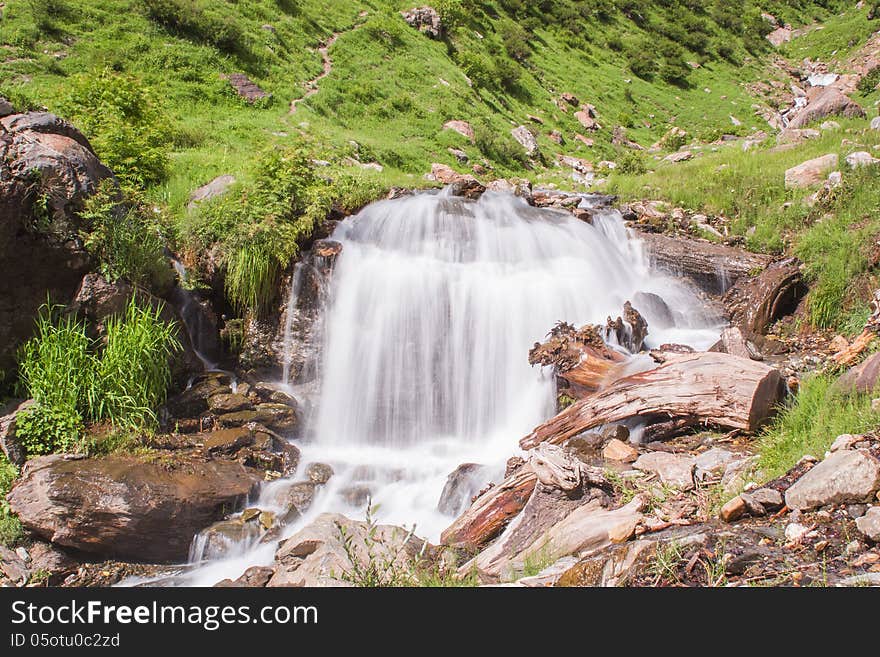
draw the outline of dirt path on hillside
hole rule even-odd
[[[332,60],[329,55],[329,50],[340,36],[347,33],[355,31],[364,25],[367,14],[365,10],[359,14],[360,21],[348,30],[333,33],[332,35],[319,46],[318,51],[322,59],[322,72],[307,82],[305,86],[306,90],[302,97],[292,100],[290,107],[289,115],[295,113],[298,105],[302,102],[314,95],[319,91],[319,83],[331,73],[333,67]]]

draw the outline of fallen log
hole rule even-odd
[[[501,533],[511,519],[520,513],[533,493],[538,480],[534,471],[524,466],[508,477],[500,484],[492,487],[477,498],[466,512],[441,533],[441,544],[459,547],[474,548],[482,547]]]
[[[693,418],[703,424],[724,429],[735,429],[752,432],[768,419],[785,393],[785,385],[779,372],[761,363],[725,354],[708,352],[672,356],[660,367],[620,379],[603,390],[573,404],[550,420],[539,426],[519,442],[522,449],[531,449],[543,442],[559,444],[584,431],[601,425],[636,418],[650,423]]]
[[[738,280],[749,275],[756,270],[766,267],[772,261],[769,256],[751,253],[745,250],[701,240],[687,238],[671,237],[666,235],[640,232],[639,237],[645,246],[646,252],[652,265],[662,270],[688,278],[702,290],[711,294],[722,294]]]

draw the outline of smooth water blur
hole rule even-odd
[[[718,339],[720,320],[705,313],[700,300],[681,283],[649,268],[640,243],[630,237],[617,210],[597,210],[592,226],[565,212],[534,208],[512,195],[485,193],[477,202],[445,194],[421,194],[375,203],[340,224],[332,238],[344,244],[333,273],[323,324],[325,332],[320,367],[320,393],[303,442],[303,463],[319,461],[331,464],[336,473],[309,512],[338,511],[358,519],[364,518],[364,492],[369,490],[379,522],[415,526],[418,534],[434,542],[453,519],[436,510],[447,475],[464,462],[487,465],[476,487],[503,475],[505,460],[518,452],[518,440],[554,413],[555,402],[554,376],[528,364],[528,351],[560,320],[579,326],[621,316],[624,303],[639,292],[656,294],[668,304],[674,322],[666,326],[646,308],[643,312],[649,324],[648,347],[671,342],[706,349]],[[195,583],[212,583],[222,577],[237,577],[247,565],[272,561],[266,546],[199,569]],[[282,480],[269,485],[255,506],[270,507],[279,487],[290,484]]]

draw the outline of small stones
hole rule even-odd
[[[810,531],[810,528],[802,524],[793,522],[788,524],[785,529],[785,538],[791,543],[797,543],[803,540]]]

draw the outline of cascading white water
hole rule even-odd
[[[560,320],[579,326],[621,315],[623,304],[640,292],[660,296],[668,308],[638,307],[649,323],[649,346],[676,341],[704,350],[718,338],[720,324],[684,285],[649,268],[640,243],[629,236],[618,211],[610,209],[595,212],[592,226],[565,212],[535,209],[515,196],[487,193],[474,202],[442,192],[421,194],[375,203],[340,224],[332,238],[344,244],[333,274],[325,316],[319,401],[301,444],[304,461],[330,462],[336,473],[309,512],[338,511],[362,519],[364,491],[369,491],[379,521],[416,527],[416,532],[432,541],[453,520],[436,509],[447,475],[463,462],[480,463],[485,481],[502,476],[506,459],[517,452],[519,439],[554,413],[554,377],[527,363],[528,350]],[[207,585],[223,577],[238,577],[247,565],[272,560],[272,546],[263,546],[226,563],[209,566],[193,581]],[[256,506],[274,508],[284,480],[266,487]],[[287,536],[303,523],[286,529]]]

